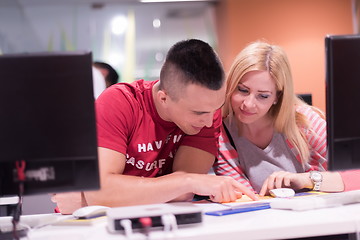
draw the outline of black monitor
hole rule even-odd
[[[63,53],[36,53],[5,55],[0,56],[0,193],[0,197],[10,195],[18,194],[19,184],[16,163],[25,163],[25,181],[23,181],[24,195],[43,193],[51,193],[99,189],[99,179],[95,117],[92,77],[92,55],[88,51]]]
[[[310,105],[312,105],[312,94],[310,93],[305,93],[301,94],[298,94],[296,95],[306,103]]]
[[[360,104],[359,100],[360,94],[360,35],[334,35],[325,37],[326,61],[326,106],[327,128],[328,157],[329,161],[329,170],[343,170],[355,168],[360,168]]]

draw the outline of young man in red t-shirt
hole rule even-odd
[[[210,175],[207,174],[213,163],[218,150],[217,140],[221,123],[221,108],[225,99],[225,90],[224,73],[220,60],[212,48],[206,43],[200,40],[191,39],[176,43],[169,51],[160,74],[160,80],[152,82],[141,80],[136,81],[130,84],[122,83],[116,84],[105,90],[96,101],[99,161],[101,184],[101,191],[78,193],[57,194],[52,197],[62,213],[71,213],[78,208],[87,205],[104,205],[112,207],[129,205],[159,203],[174,201],[190,201],[194,194],[210,196],[211,200],[220,202],[236,200],[243,193],[256,200],[253,192],[230,177]]]

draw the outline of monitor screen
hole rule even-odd
[[[99,189],[99,180],[96,131],[92,75],[92,55],[88,52],[71,52],[69,53],[36,53],[4,55],[0,56],[0,159],[0,196],[13,195],[18,193],[18,182],[16,161],[24,161],[25,168],[24,195]]]
[[[325,37],[326,61],[326,107],[328,146],[329,170],[343,170],[355,168],[360,168],[360,107],[359,103],[360,79],[360,35],[334,35]]]

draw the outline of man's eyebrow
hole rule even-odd
[[[205,111],[192,111],[195,113],[200,114],[204,114],[209,113],[211,112]],[[221,109],[225,104],[225,100],[224,103],[218,108],[215,110]]]

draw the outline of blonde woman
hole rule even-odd
[[[289,62],[285,53],[279,46],[269,44],[262,41],[252,43],[241,51],[234,61],[227,78],[227,83],[225,104],[223,108],[223,126],[219,142],[219,154],[214,166],[214,170],[217,175],[228,175],[262,195],[267,194],[269,189],[283,187],[293,187],[290,183],[285,181],[287,174],[300,173],[315,171],[325,171],[327,167],[326,150],[326,122],[321,111],[306,104],[295,95]]]

